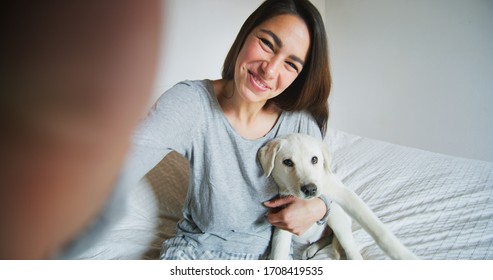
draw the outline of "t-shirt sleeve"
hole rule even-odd
[[[203,106],[202,97],[194,85],[186,82],[183,82],[176,85],[167,91],[159,98],[134,134],[131,151],[127,161],[134,178],[141,178],[157,164],[170,152],[173,150],[185,156],[190,152],[191,142],[195,132],[201,121],[201,107]]]

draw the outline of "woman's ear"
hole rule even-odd
[[[283,142],[282,139],[275,139],[270,141],[261,148],[259,150],[257,154],[257,157],[264,171],[265,176],[270,176],[274,167],[275,159],[277,154],[281,147]]]

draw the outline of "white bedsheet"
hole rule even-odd
[[[493,163],[459,158],[396,145],[361,137],[338,131],[330,130],[326,140],[333,155],[333,170],[347,186],[359,194],[362,198],[377,215],[411,250],[424,259],[493,259]],[[173,234],[175,225],[180,215],[180,206],[186,191],[188,176],[187,163],[177,155],[170,155],[129,194],[129,212],[125,218],[95,246],[80,256],[81,259],[140,259],[157,258],[161,242]],[[365,259],[388,259],[372,239],[358,224],[353,223],[353,232]],[[330,258],[329,250],[319,254],[317,258]]]
[[[332,130],[326,139],[333,154],[333,170],[349,188],[354,190],[395,234],[418,255],[425,259],[493,259],[493,163],[459,158],[391,144]],[[383,259],[387,258],[370,237],[359,225],[354,224],[353,228],[356,241],[360,244],[363,257],[370,259]]]

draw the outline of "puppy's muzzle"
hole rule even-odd
[[[306,197],[308,198],[316,196],[317,192],[317,187],[315,184],[311,183],[301,186],[301,190],[305,196]]]

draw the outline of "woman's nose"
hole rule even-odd
[[[269,79],[271,79],[275,77],[279,71],[280,61],[280,60],[274,57],[272,57],[272,58],[263,62],[262,67],[264,78]]]

